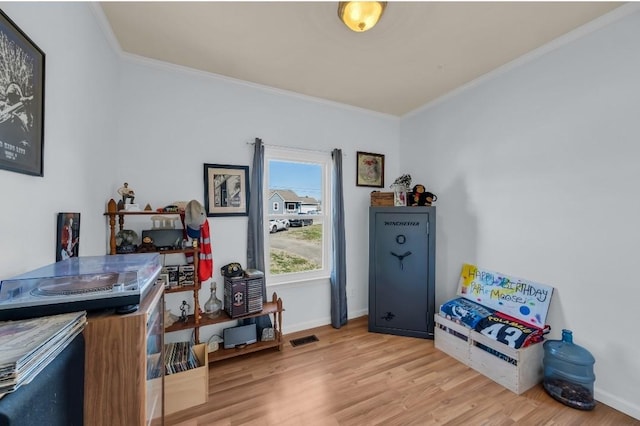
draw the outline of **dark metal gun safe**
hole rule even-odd
[[[369,214],[369,331],[422,338],[434,338],[435,282],[435,206],[426,207],[370,207]]]

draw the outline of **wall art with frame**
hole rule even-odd
[[[384,188],[384,156],[385,155],[365,152],[357,152],[356,161],[357,161],[356,168],[357,175],[356,176],[356,185],[358,186]]]
[[[62,213],[58,213],[57,224],[56,257],[56,261],[66,260],[72,257],[78,257],[79,249],[80,225],[80,213],[72,213],[64,212]]]
[[[205,209],[208,217],[219,216],[247,216],[249,203],[249,181],[248,166],[242,166],[211,164],[204,163]]]
[[[44,118],[45,54],[5,13],[0,10],[0,77],[0,168],[20,173],[37,176],[43,176]]]

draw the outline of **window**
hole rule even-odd
[[[274,201],[272,205],[273,207],[272,211],[270,213],[272,212],[275,213],[279,212],[279,202],[275,201]]]
[[[297,203],[293,202],[288,202],[290,203],[286,203],[286,209],[288,213],[296,213],[297,205]]]
[[[265,147],[265,183],[264,206],[274,206],[276,201],[284,207],[284,211],[269,210],[265,208],[265,223],[270,225],[265,227],[265,256],[267,285],[321,278],[329,278],[330,272],[331,229],[330,180],[331,154],[270,147]]]

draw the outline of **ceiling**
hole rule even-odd
[[[613,2],[389,2],[384,15],[376,27],[364,33],[351,32],[337,17],[338,2],[222,2],[104,2],[100,4],[117,40],[124,52],[241,80],[396,116],[401,116],[525,54],[621,5]]]

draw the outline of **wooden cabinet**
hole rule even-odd
[[[163,423],[164,407],[163,385],[164,381],[163,335],[164,303],[162,286],[156,283],[134,313],[122,315],[117,314],[112,310],[89,314],[84,332],[85,348],[84,424],[93,426],[112,425],[150,425]]]

